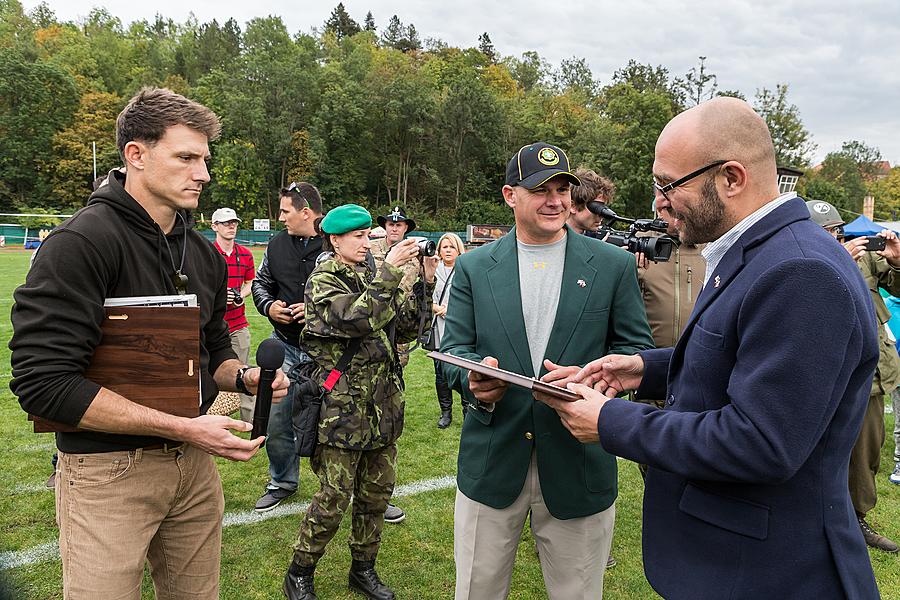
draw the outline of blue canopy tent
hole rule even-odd
[[[848,237],[854,237],[875,235],[885,228],[878,225],[863,215],[861,215],[851,222],[844,225],[844,234]]]

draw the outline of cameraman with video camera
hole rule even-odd
[[[211,220],[211,227],[216,236],[214,247],[224,257],[227,267],[227,306],[224,318],[228,326],[232,349],[237,355],[242,364],[248,364],[251,341],[250,329],[245,312],[244,299],[251,294],[251,287],[255,274],[254,258],[248,248],[235,243],[240,219],[234,210],[226,207],[217,209],[213,214]],[[241,393],[240,398],[240,406],[241,420],[252,424],[255,403],[255,397]]]

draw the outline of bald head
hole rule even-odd
[[[777,189],[777,175],[773,142],[766,123],[745,101],[730,97],[717,97],[680,113],[667,124],[657,141],[657,151],[677,151],[683,156],[690,156],[693,163],[700,166],[719,160],[731,160],[739,162],[748,170],[752,187],[768,194]]]

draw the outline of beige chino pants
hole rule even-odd
[[[160,449],[81,454],[59,453],[59,471],[56,490],[56,508],[63,573],[64,597],[68,600],[139,600],[145,561],[149,562],[157,600],[213,600],[218,598],[222,521],[224,501],[220,478],[212,456],[192,446],[184,445],[182,449],[168,452]]]

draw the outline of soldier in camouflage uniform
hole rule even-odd
[[[394,206],[389,214],[377,216],[377,223],[384,229],[386,234],[384,238],[373,241],[370,252],[374,262],[376,271],[380,269],[385,257],[392,247],[401,241],[408,234],[415,230],[416,224],[414,220],[406,215],[405,210],[398,206]],[[420,266],[418,260],[412,260],[402,266],[403,275],[399,287],[409,295],[412,293],[414,284],[419,278]],[[398,523],[404,520],[406,515],[403,510],[393,504],[389,504],[385,514],[385,522],[390,523]],[[397,344],[401,367],[404,368],[408,365],[410,344]]]
[[[393,599],[395,594],[381,582],[374,569],[387,505],[395,485],[396,441],[403,430],[403,378],[395,343],[413,341],[418,331],[420,305],[415,297],[401,289],[402,267],[410,261],[418,262],[418,249],[414,240],[405,240],[393,246],[372,278],[366,266],[366,253],[370,248],[368,233],[372,218],[364,208],[349,204],[330,211],[321,224],[326,250],[334,250],[334,257],[322,262],[309,277],[305,294],[306,325],[302,336],[304,347],[317,365],[316,379],[322,383],[332,371],[352,338],[362,338],[361,346],[322,404],[318,432],[318,444],[310,463],[321,484],[320,490],[314,495],[299,530],[293,560],[283,586],[288,599],[314,600],[313,571],[352,501],[352,530],[349,542],[352,564],[349,579],[352,588],[372,599]],[[437,258],[425,259],[425,273],[424,292],[429,298],[433,290]]]
[[[900,295],[900,241],[893,232],[886,230],[878,234],[887,239],[885,250],[877,252],[865,251],[866,237],[859,237],[846,242],[844,246],[856,262],[868,286],[875,310],[879,334],[879,359],[873,378],[869,400],[859,435],[851,452],[849,470],[849,493],[865,540],[868,546],[892,553],[898,552],[898,544],[875,530],[866,520],[866,514],[874,508],[877,501],[876,476],[880,466],[880,453],[885,440],[884,413],[884,396],[896,388],[900,380],[900,360],[895,345],[888,337],[885,325],[890,318],[890,314],[878,290],[882,288],[892,295]],[[837,238],[843,237],[840,228],[843,222],[837,209],[827,202],[808,200],[807,205],[812,220],[831,232]]]

